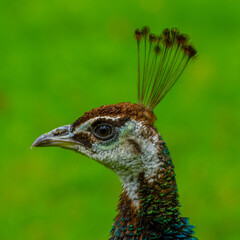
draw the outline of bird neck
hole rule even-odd
[[[141,239],[196,239],[191,235],[195,232],[192,231],[193,227],[188,223],[188,219],[182,217],[179,208],[180,206],[178,198],[177,184],[175,178],[174,167],[165,143],[161,140],[159,148],[160,150],[159,159],[162,163],[159,168],[151,179],[147,178],[144,172],[140,173],[137,178],[138,186],[137,193],[139,201],[139,204],[134,203],[130,197],[127,190],[123,188],[117,210],[118,210],[118,214],[115,219],[115,222],[111,231],[111,240],[130,239],[128,240]]]

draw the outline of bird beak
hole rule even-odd
[[[67,125],[55,129],[49,132],[42,135],[35,140],[31,147],[31,148],[36,147],[41,147],[56,146],[64,148],[72,149],[78,144],[70,137],[72,136],[71,125]]]

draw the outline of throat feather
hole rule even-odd
[[[193,232],[192,227],[188,222],[187,218],[182,218],[179,208],[180,206],[178,198],[178,194],[173,165],[167,148],[164,142],[161,140],[159,148],[159,159],[162,163],[156,173],[149,178],[143,171],[138,175],[137,182],[137,195],[139,203],[137,206],[129,195],[129,189],[123,189],[118,206],[118,214],[115,220],[111,233],[111,240],[130,239],[128,240],[141,239],[196,239],[192,236]]]

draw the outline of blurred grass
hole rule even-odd
[[[134,29],[148,24],[154,32],[160,32],[163,28],[176,26],[183,32],[189,33],[192,41],[199,52],[199,57],[186,71],[178,83],[155,111],[158,118],[157,126],[168,145],[175,164],[182,206],[183,215],[190,217],[191,223],[196,226],[196,236],[205,240],[238,240],[240,235],[239,180],[239,123],[240,33],[239,3],[235,1],[156,1],[152,0],[128,1],[59,1],[1,0],[0,5],[0,121],[1,127],[0,150],[0,240],[65,240],[88,239],[100,240],[107,239],[115,213],[116,206],[121,189],[120,181],[113,173],[87,158],[70,151],[54,148],[29,150],[33,140],[41,134],[59,126],[71,123],[85,112],[100,105],[128,101],[136,102],[136,81],[137,59],[136,44],[133,38]]]

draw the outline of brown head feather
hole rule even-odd
[[[148,124],[153,125],[156,119],[156,118],[153,112],[148,110],[145,106],[126,102],[127,103],[121,103],[110,105],[104,105],[97,108],[92,109],[91,111],[87,112],[81,117],[75,121],[72,125],[73,129],[77,128],[79,126],[85,122],[92,118],[99,117],[109,116],[112,117],[117,117],[119,116],[123,118],[125,117],[134,119],[137,121],[142,121],[146,123],[144,124]]]

